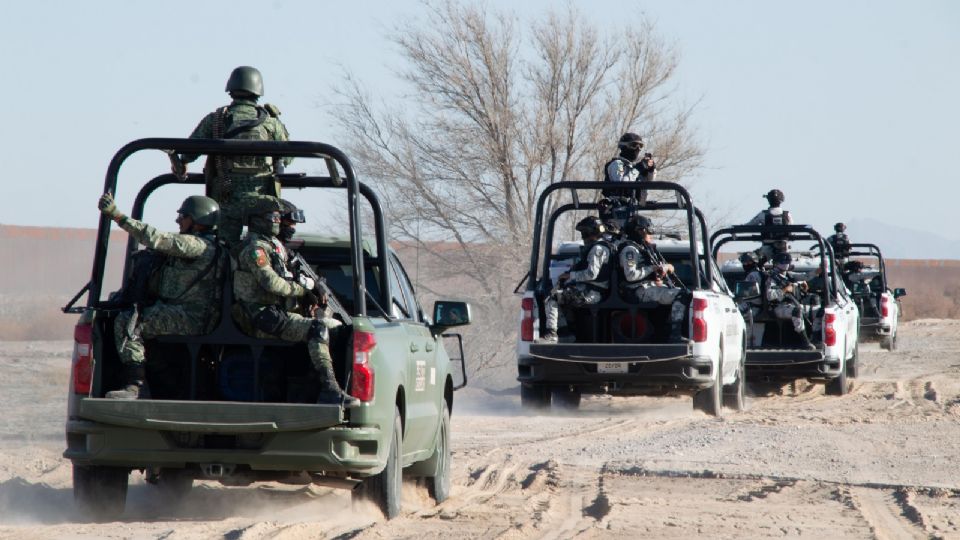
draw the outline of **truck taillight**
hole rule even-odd
[[[834,324],[836,320],[836,314],[828,312],[824,316],[824,330],[823,334],[824,340],[824,345],[828,346],[832,346],[836,345],[837,338],[836,331]]]
[[[880,311],[882,317],[889,317],[889,298],[885,295],[881,296]]]
[[[364,402],[370,402],[374,396],[374,369],[370,361],[370,355],[376,344],[375,336],[372,332],[355,331],[353,335],[353,353],[354,359],[350,394]]]
[[[527,298],[523,298],[521,304],[522,313],[521,328],[521,341],[531,342],[534,338],[534,319],[533,315],[534,305],[534,300],[531,296]]]
[[[92,341],[92,325],[88,324],[76,324],[74,331],[74,346],[72,360],[72,368],[73,390],[75,394],[89,395],[91,389],[92,373],[93,366],[92,359],[93,344]]]
[[[695,342],[701,343],[706,341],[708,331],[707,322],[705,316],[705,312],[708,306],[708,301],[704,298],[695,298],[692,300],[693,314],[693,318],[692,322],[693,326],[692,333],[692,337]]]

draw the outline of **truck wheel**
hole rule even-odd
[[[881,348],[885,349],[889,351],[893,351],[897,349],[897,337],[895,332],[893,335],[888,336],[884,336],[881,340],[880,344]]]
[[[402,426],[399,409],[395,407],[395,413],[393,429],[390,446],[385,468],[380,473],[365,480],[352,491],[352,498],[354,502],[362,500],[370,500],[377,504],[387,519],[393,519],[399,515],[401,507],[402,477],[402,465],[400,459],[402,452]]]
[[[437,471],[435,476],[427,477],[427,485],[430,496],[439,504],[446,500],[449,495],[451,487],[450,470],[450,446],[449,442],[450,432],[450,414],[449,409],[444,401],[443,411],[440,429],[440,433],[435,453],[437,457]]]
[[[521,406],[525,409],[541,409],[550,406],[551,393],[549,387],[542,385],[531,385],[521,384]]]
[[[99,466],[82,466],[73,464],[73,489],[74,499],[82,513],[90,516],[97,521],[111,520],[122,514],[125,508],[125,503],[128,485],[129,470],[124,468]]]
[[[700,410],[711,416],[718,417],[722,417],[722,397],[723,391],[722,378],[722,346],[721,349],[721,359],[718,363],[714,384],[710,387],[696,392],[693,398],[693,405],[695,410]]]
[[[855,346],[853,353],[850,359],[847,360],[846,369],[846,373],[848,378],[857,378],[859,374],[859,356],[858,352],[859,346],[859,341]]]
[[[746,392],[745,361],[746,351],[744,347],[737,371],[737,377],[733,384],[724,388],[723,402],[725,406],[739,412],[746,409]]]
[[[581,394],[580,390],[574,388],[566,387],[554,387],[551,392],[552,403],[554,408],[565,410],[574,410],[578,409],[581,401]]]
[[[825,393],[828,395],[841,396],[847,394],[847,367],[846,363],[841,370],[839,376],[827,382],[825,386]]]

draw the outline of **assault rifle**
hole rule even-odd
[[[352,319],[348,312],[338,300],[324,278],[318,275],[300,253],[290,250],[290,266],[296,277],[305,276],[313,280],[315,284],[313,292],[320,298],[323,303],[320,307],[329,307],[336,314],[340,315],[343,323],[348,325],[352,323]]]

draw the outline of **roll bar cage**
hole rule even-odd
[[[643,182],[636,186],[616,186],[616,190],[636,195],[636,191],[663,191],[672,192],[677,195],[677,202],[650,202],[637,206],[637,211],[644,212],[660,210],[684,210],[687,217],[687,230],[690,241],[690,259],[694,267],[692,289],[702,288],[700,273],[696,271],[695,263],[698,259],[698,227],[694,224],[696,219],[699,223],[699,239],[702,243],[703,256],[707,259],[704,264],[708,281],[712,280],[712,260],[707,242],[707,229],[704,217],[701,211],[693,206],[689,193],[682,185],[668,182]],[[540,280],[536,279],[543,232],[544,210],[548,197],[554,192],[570,188],[576,195],[576,190],[591,190],[598,191],[611,188],[609,183],[593,181],[567,181],[552,184],[545,189],[538,198],[533,240],[528,275],[532,277],[526,281],[528,291],[535,291]],[[563,205],[553,211],[547,220],[544,242],[547,247],[552,246],[556,222],[562,214],[575,210],[598,210],[598,203],[581,203],[575,195],[574,202]],[[549,275],[550,254],[546,253],[542,261],[541,276]]]
[[[716,230],[710,237],[711,253],[715,259],[724,244],[734,241],[751,242],[761,243],[769,238],[764,238],[762,234],[782,236],[784,240],[791,241],[814,240],[819,248],[821,275],[825,276],[829,273],[830,279],[822,279],[822,297],[827,304],[833,304],[833,291],[839,291],[837,272],[829,269],[836,269],[835,258],[832,248],[818,232],[810,226],[806,225],[737,225]]]
[[[882,286],[885,291],[888,287],[886,277],[885,262],[880,249],[877,245],[870,243],[850,243],[850,250],[848,254],[848,258],[854,257],[873,258],[877,259],[879,268]],[[819,247],[815,245],[810,248],[812,252]]]
[[[116,152],[107,169],[103,192],[116,193],[120,167],[131,155],[144,150],[160,150],[167,154],[236,155],[256,155],[276,158],[285,157],[316,158],[325,160],[328,176],[308,176],[304,174],[282,174],[278,177],[282,187],[301,188],[313,187],[342,188],[347,190],[353,280],[354,316],[367,316],[367,304],[363,299],[367,297],[358,196],[363,194],[373,209],[377,251],[377,262],[381,269],[379,280],[382,306],[390,306],[390,290],[385,218],[379,200],[370,188],[358,181],[349,158],[338,148],[324,143],[304,141],[255,141],[208,139],[148,138],[132,141]],[[83,310],[73,306],[84,292],[88,293],[87,308],[95,308],[100,299],[111,225],[110,217],[101,214],[99,223],[91,279],[68,303],[62,311],[75,313]],[[147,198],[157,189],[166,184],[206,184],[203,174],[188,174],[184,180],[168,172],[157,176],[144,185],[137,194],[131,214],[134,219],[141,219]],[[130,237],[127,246],[128,255],[136,250],[136,241]],[[124,276],[131,270],[125,265]]]

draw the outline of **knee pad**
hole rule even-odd
[[[257,313],[251,322],[256,329],[267,334],[274,335],[279,335],[287,325],[288,320],[288,316],[286,312],[281,310],[276,306],[271,306]]]

